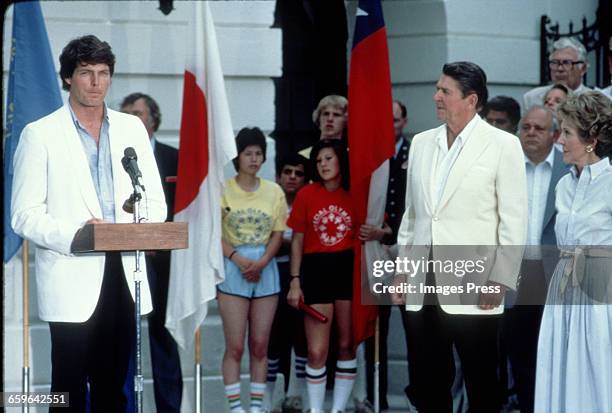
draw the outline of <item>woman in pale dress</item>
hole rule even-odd
[[[556,204],[557,214],[555,230],[560,251],[560,259],[551,281],[539,336],[536,385],[535,411],[549,413],[569,412],[594,413],[612,412],[612,273],[612,167],[610,163],[612,156],[612,102],[599,92],[589,92],[570,97],[558,107],[558,115],[561,121],[561,133],[559,141],[563,147],[564,162],[572,165],[571,171],[560,180],[556,189]]]

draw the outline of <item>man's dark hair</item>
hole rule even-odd
[[[492,109],[494,111],[503,112],[507,114],[511,124],[513,130],[516,130],[520,119],[520,105],[514,98],[507,96],[499,95],[501,96],[496,96],[489,100],[484,106],[482,110],[481,114],[484,118]]]
[[[444,65],[442,70],[443,74],[452,78],[459,83],[459,84],[463,97],[473,93],[477,95],[478,101],[476,107],[477,111],[485,105],[488,99],[487,80],[485,72],[477,65],[475,63],[462,61],[460,62],[448,63]]]
[[[153,98],[146,94],[137,92],[129,95],[125,97],[121,103],[120,107],[122,109],[129,105],[133,105],[138,99],[143,99],[148,108],[150,117],[153,121],[153,130],[157,131],[161,123],[161,113],[159,107],[157,103]]]
[[[305,182],[308,182],[309,171],[308,170],[309,163],[308,159],[301,155],[297,153],[291,153],[281,158],[276,164],[276,175],[278,178],[281,174],[285,166],[297,166],[302,165],[304,169],[305,177]]]
[[[336,139],[323,139],[316,142],[313,146],[310,155],[310,160],[312,171],[312,180],[315,182],[322,182],[322,179],[318,172],[317,165],[317,157],[320,151],[325,148],[331,148],[338,158],[341,178],[341,184],[342,188],[348,191],[350,188],[349,165],[347,146],[342,140]]]
[[[262,131],[257,127],[250,128],[246,127],[241,129],[236,137],[237,155],[232,161],[236,171],[239,171],[239,155],[249,146],[259,146],[263,153],[263,162],[267,161],[266,160],[266,150],[267,146],[265,137]]]
[[[397,104],[400,107],[401,113],[402,118],[406,118],[407,116],[407,110],[404,104],[398,100],[394,100],[393,102]]]
[[[70,91],[70,86],[64,79],[71,78],[77,66],[83,64],[106,64],[109,66],[111,77],[114,72],[115,57],[110,46],[107,42],[102,41],[93,35],[87,35],[72,40],[65,46],[59,58],[60,64],[60,75],[62,82],[62,88],[67,91]]]

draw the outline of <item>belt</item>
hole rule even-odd
[[[560,249],[560,258],[568,258],[572,261],[566,265],[564,271],[560,284],[560,292],[563,294],[571,278],[572,287],[578,287],[584,278],[586,266],[586,257],[612,258],[612,250],[604,248],[592,248],[576,247],[572,250],[568,249]]]

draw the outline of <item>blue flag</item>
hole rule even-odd
[[[13,159],[20,135],[25,125],[54,111],[62,105],[58,82],[44,22],[39,2],[18,2],[13,5],[13,20],[12,39],[10,47],[10,63],[6,111],[6,128],[4,166],[4,262],[9,261],[21,246],[22,239],[14,233],[10,224],[11,197],[13,173]]]

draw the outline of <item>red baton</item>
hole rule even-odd
[[[177,176],[166,176],[165,178],[165,182],[168,183],[176,183],[177,181]]]
[[[310,306],[305,304],[304,302],[300,300],[298,306],[300,310],[304,311],[304,313],[321,322],[324,323],[328,322],[328,317],[316,310],[314,308]]]

